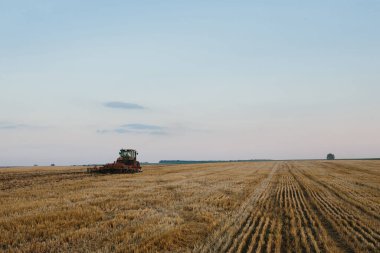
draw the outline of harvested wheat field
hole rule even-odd
[[[283,162],[219,163],[212,164],[144,166],[144,173],[132,174],[92,175],[85,173],[84,167],[55,167],[11,168],[0,169],[0,250],[7,252],[221,252],[380,252],[380,161],[364,161],[305,161]]]

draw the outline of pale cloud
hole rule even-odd
[[[156,125],[138,123],[134,123],[132,124],[125,124],[118,127],[112,129],[108,129],[98,130],[97,132],[102,134],[107,133],[111,133],[124,134],[129,133],[136,134],[140,134],[161,135],[165,135],[169,134],[168,132],[168,128]]]
[[[42,129],[51,128],[51,126],[34,125],[22,123],[12,122],[0,122],[0,130],[14,130],[31,129]]]
[[[126,102],[110,101],[112,102],[108,102],[104,103],[104,106],[111,108],[122,109],[130,110],[139,109],[144,109],[146,108],[138,104]]]
[[[24,124],[14,123],[10,123],[0,122],[0,129],[6,130],[9,129],[17,129],[30,128],[31,126]]]

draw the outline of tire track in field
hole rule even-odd
[[[317,211],[325,221],[325,225],[337,243],[342,242],[346,242],[342,246],[352,252],[358,249],[370,252],[376,252],[380,247],[379,233],[369,227],[366,227],[358,216],[356,216],[348,211],[350,209],[343,209],[341,206],[340,199],[334,198],[336,194],[331,194],[328,188],[318,187],[322,185],[312,177],[310,177],[302,171],[299,172],[303,175],[304,182],[304,191],[307,193],[314,204],[314,206]],[[343,231],[344,236],[341,235]]]
[[[353,221],[351,226],[355,226],[355,229],[365,230],[364,231],[364,233],[368,233],[373,235],[376,239],[380,240],[380,229],[373,230],[367,229],[364,225],[361,227],[356,226],[354,225],[363,223],[363,220],[359,217],[363,216],[362,209],[366,208],[362,205],[358,212],[361,216],[355,216],[352,212],[356,210],[351,208],[349,209],[343,209],[340,204],[339,206],[336,202],[346,201],[345,200],[341,198],[337,198],[336,197],[335,202],[326,202],[325,199],[329,197],[333,199],[332,197],[340,196],[339,192],[335,191],[332,192],[331,187],[325,186],[325,183],[321,185],[324,186],[325,192],[327,196],[322,197],[321,194],[317,194],[318,197],[328,205],[331,205],[333,209],[337,211],[339,214],[343,214],[346,218],[348,220]],[[319,184],[320,182],[310,175],[302,171],[306,177],[314,183]],[[374,218],[371,214],[365,213],[372,218]],[[380,221],[380,219],[379,219],[375,217],[375,220]],[[327,193],[331,193],[330,197]],[[348,210],[352,210],[349,213]],[[351,205],[351,202],[347,202],[350,203]]]
[[[271,225],[269,229],[269,233],[266,234],[264,239],[265,241],[262,247],[262,251],[265,252],[273,252],[275,251],[274,244],[274,236],[275,236],[273,232],[276,230],[276,227],[278,224],[276,220],[271,220]],[[266,249],[264,249],[264,248],[266,244]]]
[[[206,180],[208,179],[212,179],[214,175],[217,175],[218,181],[215,181],[216,184],[220,184],[222,181],[229,180],[232,174],[237,173],[237,171],[246,170],[246,176],[251,175],[256,173],[260,168],[255,167],[247,172],[246,164],[237,164],[233,166],[228,166],[228,168],[220,169],[219,165],[212,167],[218,170],[209,171],[210,167],[204,169],[208,171],[199,171],[196,175],[190,176],[184,179],[171,181],[161,185],[157,186],[153,185],[152,188],[161,187],[165,187],[173,185],[182,185],[185,183],[200,179],[201,178]],[[191,197],[184,199],[182,199],[180,205],[185,206],[190,203],[194,203],[195,199],[201,199],[199,195]],[[151,236],[151,239],[147,239],[148,244],[152,244],[157,243],[153,240],[156,236],[156,234]],[[131,251],[137,251],[142,245],[136,245],[131,247]],[[206,200],[209,193],[206,192],[202,197],[202,201]],[[214,188],[210,186],[215,182],[209,182],[208,187]],[[258,178],[262,178],[264,175],[258,175]],[[146,188],[143,189],[146,190]]]
[[[347,197],[360,204],[365,206],[373,214],[380,214],[380,195],[378,190],[371,192],[367,191],[363,191],[363,189],[358,189],[358,186],[354,183],[336,176],[330,176],[329,180],[330,184],[329,185],[333,187],[338,191],[345,195]]]
[[[374,249],[376,244],[378,244],[379,240],[379,235],[368,230],[364,225],[360,224],[358,220],[355,219],[355,217],[349,214],[343,209],[336,206],[327,201],[319,195],[315,195],[315,196],[329,213],[334,217],[336,221],[341,222],[347,231],[353,235],[355,235],[355,239],[360,243],[364,242]]]
[[[333,251],[335,252],[340,251],[335,244],[329,237],[328,232],[327,232],[310,202],[310,200],[303,190],[303,185],[297,177],[295,172],[296,170],[291,162],[287,164],[289,174],[291,178],[294,199],[296,204],[294,208],[298,213],[301,221],[298,225],[301,229],[301,237],[307,251],[314,252],[324,252]]]
[[[377,208],[370,205],[365,205],[363,206],[362,198],[353,198],[357,195],[353,195],[341,190],[336,188],[332,183],[328,184],[320,180],[316,180],[312,175],[303,171],[305,175],[325,188],[326,188],[338,198],[342,199],[344,201],[349,203],[359,209],[363,212],[375,218],[376,219],[380,220],[380,215]],[[325,167],[329,167],[333,169],[335,168],[334,166],[330,165],[324,165]],[[349,182],[345,182],[343,183],[347,183]]]
[[[234,240],[234,244],[229,247],[228,252],[252,252],[257,251],[257,247],[261,244],[266,245],[266,235],[270,233],[269,228],[267,221],[269,214],[266,210],[273,210],[275,203],[275,197],[271,198],[270,193],[271,195],[273,189],[272,185],[274,180],[272,180],[270,184],[272,184],[267,189],[261,196],[257,202],[255,208],[251,212],[249,219],[255,221],[259,220],[259,224],[255,223],[248,222],[240,233],[238,233]],[[241,239],[242,235],[245,238]]]
[[[262,193],[250,215],[250,220],[259,220],[258,224],[256,223],[251,225],[246,229],[240,233],[238,235],[234,240],[234,245],[230,245],[227,252],[260,252],[261,247],[265,247],[267,235],[270,233],[270,223],[268,210],[273,210],[275,203],[275,197],[271,198],[274,180],[272,176],[269,182],[268,186]],[[243,235],[247,240],[242,240],[238,239]]]
[[[355,208],[359,209],[360,211],[373,218],[376,220],[380,221],[380,214],[372,211],[372,208],[366,206],[362,204],[364,203],[357,203],[361,201],[359,200],[350,198],[352,197],[347,196],[347,194],[341,191],[339,191],[331,185],[328,184],[316,179],[316,178],[303,170],[301,172],[304,176],[308,178],[316,184],[321,186],[333,195],[338,199],[351,205]]]
[[[290,211],[292,228],[290,230],[293,236],[295,241],[296,249],[300,249],[302,253],[303,252],[310,252],[310,248],[311,248],[307,241],[305,232],[303,226],[301,218],[300,210],[298,208],[298,201],[295,195],[296,190],[294,186],[294,180],[292,177],[288,176],[285,179],[287,189],[289,192]],[[314,238],[310,239],[314,241]],[[300,234],[300,239],[299,237]]]
[[[373,238],[365,232],[363,232],[363,227],[357,226],[351,221],[349,217],[346,216],[342,210],[337,209],[335,205],[333,205],[327,201],[317,193],[313,193],[313,197],[318,201],[322,211],[328,215],[333,224],[337,227],[337,231],[343,231],[346,236],[350,237],[354,242],[353,244],[351,240],[348,241],[348,243],[353,245],[353,248],[355,248],[359,245],[367,244],[370,252],[375,250],[375,245],[376,243]]]
[[[366,169],[364,169],[354,165],[342,164],[335,162],[331,162],[331,161],[329,162],[323,162],[323,163],[332,168],[336,169],[336,168],[347,171],[348,170],[357,172],[361,173],[365,173],[370,175],[380,177],[380,173],[377,171]]]
[[[195,247],[195,252],[246,252],[250,247],[252,240],[257,240],[253,233],[259,229],[266,228],[265,224],[267,224],[261,215],[258,215],[260,211],[256,205],[260,203],[264,203],[270,188],[271,182],[279,167],[279,163],[276,163],[269,174],[258,186],[250,196],[248,200],[240,206],[240,207],[237,211],[233,213],[231,218],[221,223],[212,235],[207,239],[205,244]],[[242,238],[245,241],[241,241]],[[247,242],[250,242],[249,246]]]
[[[325,228],[330,238],[332,238],[336,244],[341,250],[339,251],[348,252],[354,252],[350,245],[349,245],[341,234],[325,215],[321,209],[315,201],[313,194],[309,192],[310,188],[306,186],[306,185],[303,180],[302,182],[299,178],[295,177],[299,184],[306,198],[310,204],[314,212],[315,212],[322,224]]]

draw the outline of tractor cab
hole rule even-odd
[[[135,150],[131,149],[121,149],[119,153],[120,157],[124,160],[132,161],[136,160],[137,154],[139,153]]]

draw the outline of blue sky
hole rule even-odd
[[[380,0],[295,1],[37,1],[0,1],[0,164],[4,165],[105,163],[115,160],[120,147],[135,147],[140,153],[140,160],[153,162],[163,159],[261,159],[323,158],[329,152],[335,153],[338,158],[363,157],[379,157],[380,143],[380,82]]]

